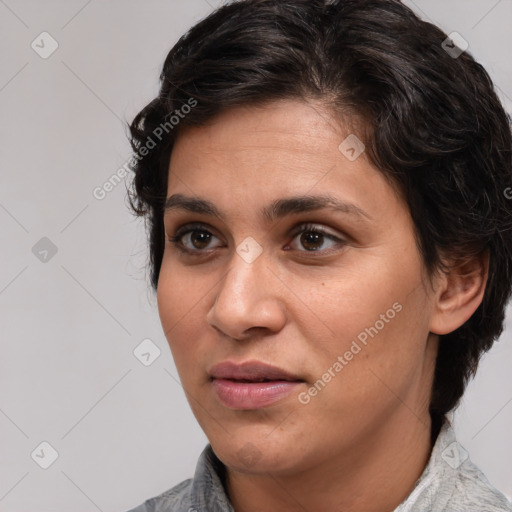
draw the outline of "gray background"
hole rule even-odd
[[[211,0],[124,1],[86,0],[0,0],[1,67],[0,72],[0,231],[0,344],[0,511],[5,512],[123,511],[191,476],[199,454],[207,441],[188,408],[158,317],[155,300],[148,287],[144,268],[147,256],[143,224],[128,212],[123,181],[99,201],[92,193],[122,167],[130,156],[124,125],[158,91],[158,75],[167,52],[184,31],[222,2]],[[454,419],[459,440],[495,486],[512,498],[512,316],[509,308],[505,333],[486,357]],[[407,1],[423,17],[432,20],[449,33],[457,30],[469,43],[472,54],[484,64],[496,82],[508,111],[512,112],[512,72],[510,67],[512,0]],[[134,356],[133,350],[148,337],[162,352],[148,367]],[[58,42],[58,49],[45,60],[30,46],[34,40],[39,52],[51,50],[51,41],[41,32],[46,31]],[[47,441],[59,455],[47,470],[39,465],[51,462],[51,450],[39,443]]]

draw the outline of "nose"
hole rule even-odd
[[[263,254],[249,264],[234,251],[228,271],[221,280],[215,301],[207,315],[207,323],[227,336],[237,340],[245,340],[262,330],[274,333],[279,332],[286,323],[286,316],[281,295],[285,286],[270,268]]]

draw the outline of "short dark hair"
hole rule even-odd
[[[512,201],[506,197],[512,182],[512,148],[511,119],[503,109],[487,72],[467,51],[457,56],[446,52],[446,34],[437,27],[420,19],[398,0],[238,0],[222,6],[183,35],[169,53],[162,68],[160,94],[137,115],[130,126],[134,177],[129,195],[131,207],[137,216],[144,216],[149,233],[151,284],[156,291],[164,247],[163,206],[166,198],[169,160],[176,136],[182,127],[204,124],[229,107],[259,105],[282,99],[320,100],[335,114],[349,114],[362,121],[363,133],[357,133],[366,143],[367,155],[407,203],[414,223],[416,242],[429,276],[448,268],[443,253],[460,262],[486,254],[490,257],[488,278],[483,300],[473,315],[457,330],[440,336],[429,414],[437,421],[457,405],[484,352],[488,351],[502,332],[506,306],[512,291]]]

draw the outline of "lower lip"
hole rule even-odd
[[[214,379],[212,383],[215,391],[221,403],[227,407],[235,409],[256,409],[268,406],[282,399],[292,393],[302,381],[274,381],[254,383],[239,382],[225,379]]]

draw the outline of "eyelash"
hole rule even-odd
[[[180,227],[173,236],[169,237],[168,240],[182,253],[196,257],[204,256],[207,252],[213,249],[196,249],[194,250],[184,247],[181,240],[187,234],[195,232],[205,232],[215,236],[210,230],[207,225],[199,223],[190,224]],[[310,232],[319,234],[337,243],[338,246],[346,245],[346,241],[331,234],[322,228],[310,223],[302,224],[293,229],[290,235],[294,238],[306,232]],[[298,251],[307,253],[308,255],[312,253],[320,253],[324,255],[338,249],[331,248],[326,250]]]

